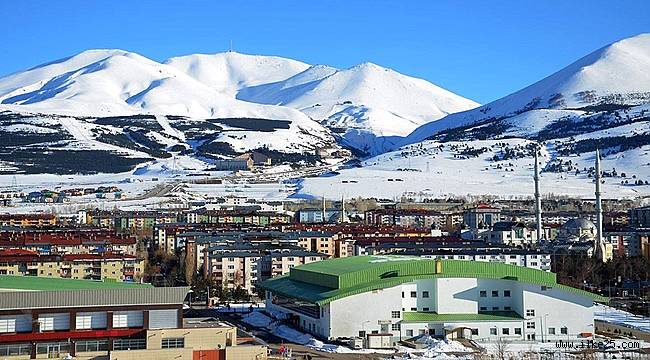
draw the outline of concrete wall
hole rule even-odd
[[[391,311],[400,311],[402,307],[402,286],[396,286],[394,287],[360,294],[351,296],[331,302],[329,307],[331,320],[329,338],[357,336],[361,330],[368,332],[376,331],[381,332],[381,326],[378,322],[383,321],[390,324],[394,323],[398,323],[401,319],[392,319],[391,315]],[[393,334],[393,336],[399,336],[399,331],[392,331],[390,325],[388,325],[388,332]]]
[[[473,278],[437,278],[437,287],[438,291],[436,296],[437,312],[443,314],[470,313],[478,313],[478,304],[477,279]]]
[[[497,322],[487,321],[466,321],[444,322],[431,323],[427,322],[419,323],[408,323],[402,324],[402,337],[405,339],[425,333],[432,334],[432,336],[440,337],[445,336],[449,338],[457,338],[458,332],[452,332],[452,330],[465,327],[478,330],[478,335],[471,335],[468,330],[463,337],[467,338],[487,340],[494,340],[501,338],[512,340],[523,340],[524,325],[521,321],[513,320],[511,321],[501,321]],[[515,335],[515,329],[520,328],[522,335]],[[492,335],[490,331],[492,328],[496,329],[498,335]],[[503,329],[507,328],[509,334],[504,334]]]
[[[226,349],[226,360],[263,360],[267,359],[267,348],[263,346],[259,345],[242,345],[244,346],[228,347]]]
[[[112,360],[160,360],[164,359],[187,360],[191,360],[193,357],[193,350],[189,348],[179,348],[177,349],[152,349],[134,350],[112,351],[110,358]]]
[[[534,321],[536,324],[535,329],[536,339],[544,338],[550,340],[574,338],[578,337],[580,333],[595,333],[594,322],[594,310],[593,301],[589,298],[576,294],[553,288],[544,291],[541,286],[537,285],[525,284],[519,283],[522,293],[524,310],[523,314],[527,321]],[[526,311],[530,309],[536,310],[534,317],[526,316]],[[568,328],[568,335],[561,334],[560,330],[563,326]],[[555,328],[556,335],[549,334],[548,328]]]
[[[161,349],[162,338],[185,338],[185,348],[197,350],[202,349],[209,349],[224,348],[227,346],[236,345],[236,328],[189,328],[185,329],[182,328],[178,329],[173,329],[151,330],[147,331],[147,349]]]
[[[402,284],[402,290],[403,294],[402,303],[402,311],[432,311],[437,312],[437,303],[436,299],[437,283],[436,279],[425,279],[421,280],[418,280],[412,283]],[[428,298],[424,298],[424,292],[428,292]],[[411,296],[411,292],[416,292],[416,297]]]

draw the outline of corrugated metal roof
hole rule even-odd
[[[469,313],[455,314],[440,314],[433,312],[403,312],[402,317],[402,322],[407,322],[450,321],[450,322],[457,321],[487,321],[522,320],[523,318],[513,311],[495,311],[491,312],[480,312],[476,314]]]
[[[297,298],[322,305],[341,298],[365,292],[394,286],[419,279],[446,277],[497,279],[510,280],[539,285],[558,288],[565,291],[588,297],[600,302],[608,302],[608,298],[579,289],[556,283],[556,274],[535,269],[493,262],[483,262],[456,260],[438,260],[415,257],[388,255],[390,256],[366,256],[332,259],[291,268],[289,275],[268,280],[261,284],[262,288],[287,296]]]
[[[154,305],[182,305],[190,287],[144,287],[142,288],[102,289],[58,291],[21,291],[0,293],[0,310],[13,310],[47,308],[95,307],[104,306]]]
[[[22,276],[0,275],[0,292],[5,291],[27,290],[36,291],[62,291],[73,290],[112,289],[117,288],[121,289],[130,288],[147,288],[153,286],[150,284],[143,284],[123,282],[68,279],[30,276]]]

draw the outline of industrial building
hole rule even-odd
[[[190,319],[184,318],[182,309],[189,287],[155,288],[151,286],[143,285],[83,280],[49,279],[26,277],[0,276],[0,359],[72,358],[88,360],[175,359],[179,360],[204,359],[246,360],[253,359],[266,359],[267,353],[266,346],[255,344],[244,344],[238,339],[237,330],[233,325],[212,318]]]
[[[426,334],[438,337],[490,340],[502,339],[523,341],[591,338],[594,332],[594,301],[606,302],[608,298],[557,283],[554,273],[501,263],[432,259],[416,257],[386,255],[350,257],[322,261],[292,268],[287,275],[265,281],[260,286],[266,290],[266,305],[268,310],[285,313],[294,325],[322,339],[360,337],[366,339],[381,336],[388,340],[382,342],[390,346],[399,341]]]

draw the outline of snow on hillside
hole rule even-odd
[[[532,145],[531,141],[524,139],[508,139],[508,141],[498,140],[481,140],[443,143],[430,141],[415,144],[365,160],[360,167],[341,170],[340,175],[305,179],[302,184],[301,194],[317,197],[339,198],[368,197],[391,199],[404,196],[421,199],[454,195],[477,195],[531,197],[533,193],[533,160],[531,155],[525,151],[527,145]],[[593,153],[567,156],[558,156],[555,143],[551,142],[543,149],[541,187],[542,194],[562,194],[590,198],[594,196],[593,181],[583,169],[593,167],[594,159]],[[603,156],[602,169],[610,173],[615,168],[619,175],[614,178],[605,178],[603,193],[605,197],[632,197],[650,194],[650,185],[632,186],[635,179],[650,180],[650,163],[647,156],[650,146]],[[559,160],[571,160],[574,168],[582,170],[577,174],[573,171],[546,171]],[[502,157],[507,149],[516,155],[506,160],[493,161],[495,156]],[[625,173],[625,178],[620,177],[620,173]],[[620,184],[627,179],[628,184]]]
[[[237,96],[240,99],[259,103],[283,105],[298,109],[331,128],[341,130],[347,143],[359,149],[375,154],[386,150],[384,137],[406,136],[418,126],[456,112],[474,108],[478,104],[434,85],[424,80],[406,76],[389,69],[370,63],[364,63],[345,70],[338,70],[325,66],[315,66],[284,81],[241,89]]]
[[[242,54],[235,52],[228,52],[215,54],[196,54],[170,58],[164,63],[179,70],[205,85],[229,96],[234,97],[237,91],[241,88],[282,81],[307,69],[309,65],[292,59],[270,56],[259,56]]]
[[[147,113],[205,118],[214,117],[246,117],[271,119],[294,120],[312,122],[306,116],[292,109],[274,106],[266,106],[240,101],[205,84],[169,65],[161,64],[136,54],[118,50],[85,52],[70,58],[61,60],[52,65],[48,65],[0,79],[0,89],[8,90],[0,93],[0,102],[12,110],[87,116],[124,115]],[[229,68],[235,69],[234,61],[230,61]],[[262,61],[264,57],[253,57]],[[229,58],[235,55],[228,55],[224,58]]]
[[[538,82],[500,99],[471,110],[450,115],[438,121],[426,124],[418,128],[405,139],[402,144],[419,142],[443,130],[492,119],[514,116],[535,109],[569,109],[606,104],[615,104],[636,105],[650,102],[650,34],[642,34],[637,36],[621,40],[597,50]]]
[[[90,151],[112,152],[104,155],[114,158],[131,157],[117,171],[123,171],[134,163],[153,157],[159,159],[172,156],[165,151],[174,146],[181,146],[195,153],[205,163],[205,154],[218,158],[230,157],[237,153],[263,148],[286,153],[296,153],[313,156],[318,147],[336,147],[336,142],[330,131],[294,108],[248,102],[236,99],[234,93],[238,87],[284,79],[304,70],[309,66],[293,60],[271,57],[245,55],[234,53],[190,56],[172,59],[164,65],[137,54],[119,50],[91,50],[0,79],[0,137],[14,134],[17,138],[0,146],[12,151],[17,146],[28,145],[40,153],[54,146],[59,150],[83,150],[87,152],[70,152],[71,159],[62,159],[56,171],[63,171],[64,162],[75,163],[73,156],[90,156]],[[0,155],[0,163],[16,160]],[[28,156],[29,148],[20,149],[22,156]]]

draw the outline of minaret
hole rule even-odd
[[[537,238],[538,242],[544,238],[542,231],[542,218],[541,214],[542,210],[541,208],[540,185],[540,178],[538,156],[538,149],[536,146],[534,154],[534,182],[535,190],[534,194],[535,198],[535,204],[536,226]]]
[[[341,223],[343,223],[347,222],[346,215],[345,204],[345,200],[344,195],[342,195],[341,200]]]
[[[322,222],[325,223],[327,222],[326,215],[326,202],[325,195],[323,195],[322,198]]]
[[[596,219],[596,230],[595,249],[595,254],[600,260],[605,261],[605,249],[603,244],[602,235],[602,223],[603,219],[601,197],[601,168],[599,151],[600,150],[596,149],[595,170],[595,179],[596,183],[595,185]]]

